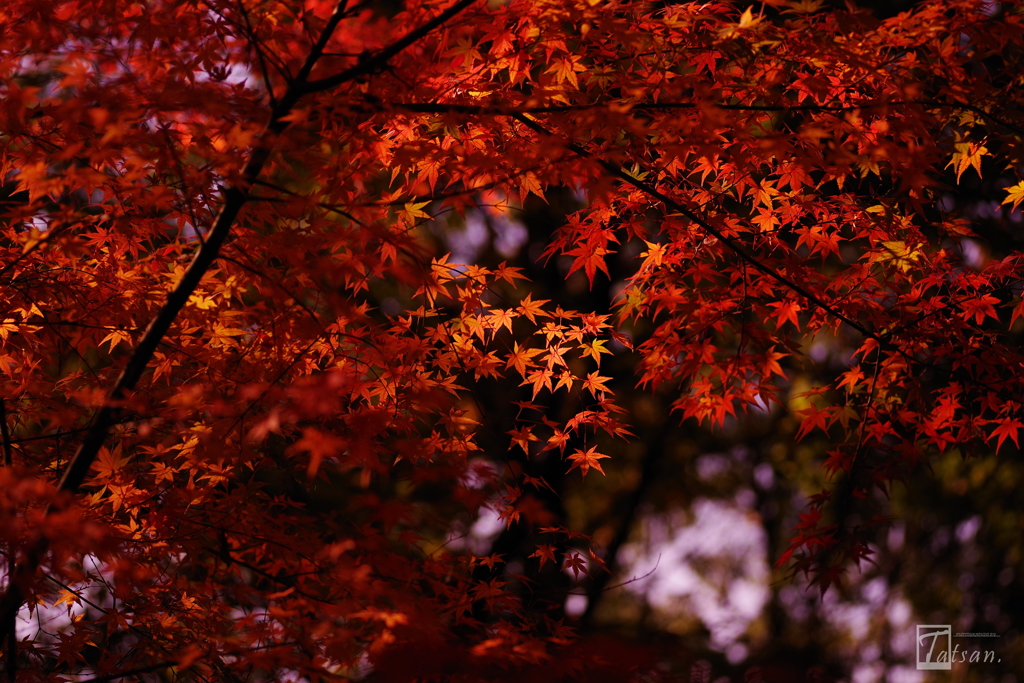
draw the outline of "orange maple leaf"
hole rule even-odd
[[[585,451],[578,450],[568,456],[573,462],[568,471],[578,468],[581,470],[581,474],[585,477],[592,467],[604,475],[605,473],[602,467],[598,461],[601,459],[606,459],[611,456],[601,454],[596,451],[597,445]]]

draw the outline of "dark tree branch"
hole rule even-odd
[[[710,222],[694,211],[682,205],[650,184],[631,176],[615,164],[597,156],[579,144],[568,140],[561,140],[561,144],[579,156],[592,160],[612,176],[640,190],[649,196],[661,202],[666,208],[685,217],[709,235],[715,238],[752,268],[774,280],[802,298],[809,304],[840,321],[864,336],[873,339],[882,347],[902,357],[914,365],[946,374],[990,391],[998,391],[993,387],[958,370],[945,368],[917,357],[894,342],[888,333],[878,333],[840,311],[835,306],[777,270],[765,264],[749,252],[736,240],[727,236]],[[523,114],[513,113],[508,115],[537,133],[555,139],[559,138],[538,122]],[[1009,398],[1004,391],[1000,391],[1002,398]]]
[[[301,86],[303,93],[319,92],[331,89],[383,68],[390,59],[444,24],[478,0],[460,0],[430,21],[409,33],[401,39],[353,67],[334,75],[305,83]],[[327,43],[324,40],[324,45],[320,47],[320,52]]]
[[[775,280],[817,307],[861,333],[888,347],[894,347],[892,343],[836,309],[826,301],[771,267],[767,266],[707,220],[663,193],[652,185],[632,177],[615,164],[596,156],[579,144],[565,140],[564,145],[579,156],[591,159],[605,170],[608,174],[633,186],[659,201],[673,211],[680,214],[714,237],[746,263],[763,274]],[[511,117],[534,131],[547,137],[555,137],[552,133],[539,123],[520,114],[512,114]]]
[[[59,491],[75,493],[87,479],[88,473],[112,427],[117,423],[124,410],[124,404],[146,369],[155,351],[198,285],[217,257],[248,197],[249,190],[255,183],[267,162],[277,138],[289,125],[287,117],[305,94],[329,89],[384,67],[389,59],[438,28],[476,0],[462,0],[360,65],[328,78],[310,82],[305,80],[315,66],[344,13],[335,11],[297,76],[272,111],[270,117],[237,181],[225,189],[223,205],[206,237],[175,289],[169,294],[162,308],[151,321],[99,412],[95,415],[82,443],[71,460],[59,485]],[[27,589],[33,582],[40,563],[48,548],[48,541],[43,537],[30,547],[9,578],[8,586],[0,598],[0,641],[12,636],[14,619],[24,603]]]

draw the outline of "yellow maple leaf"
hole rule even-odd
[[[16,320],[12,318],[8,318],[0,322],[0,340],[6,341],[8,338],[11,332],[16,332],[19,328]]]
[[[1012,203],[1011,210],[1016,210],[1021,203],[1024,202],[1024,181],[1020,181],[1017,185],[1006,188],[1008,195],[1003,201],[1002,204]]]
[[[955,143],[955,152],[952,159],[947,166],[954,165],[957,172],[957,182],[959,183],[963,172],[970,166],[974,168],[980,177],[982,176],[981,167],[982,157],[989,151],[985,146],[975,143]]]
[[[117,345],[122,342],[130,342],[131,338],[131,334],[124,330],[114,330],[101,340],[98,346],[102,346],[102,344],[109,342],[109,351],[112,352]]]
[[[919,244],[911,246],[901,241],[884,241],[880,244],[885,248],[888,253],[883,252],[874,254],[870,259],[871,263],[891,261],[903,272],[907,272],[913,267],[914,263],[920,259],[922,255],[920,249],[923,245]]]
[[[639,256],[645,259],[642,269],[652,266],[661,266],[667,253],[667,248],[661,244],[644,241],[648,249],[647,251],[641,252]]]
[[[60,597],[53,603],[52,607],[56,607],[63,603],[67,603],[68,609],[69,614],[74,605],[79,604],[81,600],[79,595],[73,591],[69,590],[61,591]]]
[[[404,209],[400,212],[399,217],[406,223],[410,225],[415,225],[418,219],[430,220],[431,216],[423,210],[430,202],[409,202],[404,205]]]
[[[597,362],[598,368],[600,365],[602,353],[612,355],[612,351],[606,348],[607,341],[603,340],[595,340],[589,343],[585,343],[581,344],[581,357],[591,357]]]
[[[196,293],[192,295],[188,301],[188,304],[196,306],[199,310],[207,310],[216,308],[217,304],[216,300],[211,296],[204,296],[206,295]]]

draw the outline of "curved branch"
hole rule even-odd
[[[396,42],[354,66],[335,75],[316,80],[305,82],[300,85],[302,93],[313,93],[331,89],[383,68],[390,59],[430,33],[467,8],[478,0],[460,0],[433,19],[407,34]],[[326,44],[325,40],[322,45],[318,43],[319,50],[318,57]],[[307,76],[309,71],[302,71]]]
[[[563,146],[583,158],[591,159],[610,175],[634,187],[660,202],[667,208],[685,217],[709,235],[715,238],[748,265],[782,285],[815,307],[868,338],[917,366],[937,371],[991,391],[996,391],[993,387],[955,369],[947,369],[918,358],[894,342],[890,334],[876,332],[843,312],[790,277],[765,264],[749,252],[734,239],[727,236],[707,219],[676,201],[653,186],[630,175],[617,165],[597,156],[579,144],[568,140],[561,140]],[[556,135],[536,121],[520,113],[508,113],[509,116],[539,134],[552,138],[558,139]]]

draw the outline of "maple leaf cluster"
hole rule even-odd
[[[757,12],[726,2],[673,4],[661,9],[619,0],[414,0],[395,13],[348,0],[10,0],[0,7],[0,172],[2,180],[0,355],[4,455],[0,537],[8,562],[0,612],[4,665],[25,680],[60,681],[89,671],[103,680],[170,669],[198,680],[277,680],[291,676],[394,680],[559,680],[595,663],[558,610],[541,610],[521,588],[558,569],[578,583],[606,569],[600,547],[556,520],[543,500],[554,488],[520,464],[533,458],[588,478],[603,473],[611,442],[634,437],[609,360],[636,353],[641,388],[673,392],[677,418],[720,427],[756,411],[793,409],[798,438],[824,434],[834,445],[822,463],[830,485],[814,495],[779,563],[828,587],[867,552],[882,517],[848,523],[858,499],[908,477],[937,452],[1017,447],[1024,395],[1019,344],[1024,258],[1015,250],[969,264],[963,244],[978,238],[967,219],[935,209],[944,194],[985,173],[1004,179],[1006,212],[1022,204],[1020,70],[1024,38],[1021,3],[941,0],[889,20],[779,0]],[[567,187],[585,199],[549,237],[541,255],[594,282],[610,276],[612,258],[638,254],[610,312],[575,311],[563,302],[535,298],[519,266],[450,262],[430,238],[450,213],[513,211]],[[502,555],[475,556],[452,542],[454,532],[488,510],[535,535],[530,563],[515,578],[502,573]],[[840,373],[793,404],[788,380],[814,339],[836,338],[852,348]],[[478,398],[503,381],[519,399],[512,429],[495,429]],[[60,628],[15,639],[15,620],[54,607],[67,613]]]

